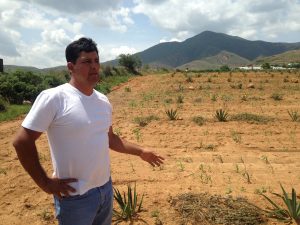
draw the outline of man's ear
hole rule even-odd
[[[69,72],[72,72],[74,68],[74,64],[72,62],[68,62],[67,65],[67,69],[68,67]]]

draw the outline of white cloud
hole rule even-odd
[[[84,12],[90,12],[99,10],[103,10],[103,11],[108,9],[115,8],[120,4],[121,0],[86,0],[82,1],[66,0],[15,0],[21,2],[25,2],[33,4],[37,4],[43,7],[46,7],[54,9],[60,12],[66,12],[74,14],[76,14]]]
[[[113,60],[117,58],[120,54],[133,54],[137,52],[137,49],[127,46],[123,45],[118,47],[108,46],[100,47],[100,58],[102,62],[108,61],[109,60]]]
[[[130,16],[130,9],[118,6],[120,0],[108,1],[100,1],[90,0],[82,2],[64,1],[58,1],[62,4],[54,4],[57,0],[51,1],[19,0],[17,1],[1,1],[0,6],[0,23],[2,30],[0,34],[0,57],[4,59],[5,64],[29,65],[41,68],[64,64],[64,51],[67,44],[80,37],[85,36],[82,31],[83,23],[97,25],[101,28],[108,28],[120,32],[125,32],[128,26],[134,23]],[[114,58],[115,52],[107,54]],[[90,8],[92,12],[85,12]],[[69,9],[67,3],[73,8]],[[63,13],[67,11],[69,14]]]
[[[0,57],[4,59],[4,64],[14,64],[41,67],[40,68],[65,64],[64,49],[68,43],[83,36],[91,36],[101,43],[101,62],[116,58],[120,53],[128,53],[132,54],[149,47],[160,39],[160,41],[182,41],[203,31],[207,30],[225,33],[253,40],[260,40],[281,42],[285,41],[294,42],[299,42],[300,32],[300,22],[299,18],[300,6],[300,0],[253,0],[249,1],[241,0],[213,0],[209,1],[199,0],[191,0],[183,2],[179,0],[131,0],[127,1],[117,0],[87,0],[83,1],[65,0],[0,0]]]
[[[264,1],[258,0],[249,1],[241,0],[213,0],[209,1],[199,0],[184,1],[184,5],[181,0],[170,0],[155,4],[149,0],[135,0],[136,5],[133,10],[134,13],[138,13],[146,15],[156,25],[171,32],[174,37],[179,32],[183,30],[188,30],[192,36],[206,30],[228,33],[250,39],[275,40],[277,39],[279,42],[283,27],[286,32],[297,30],[299,35],[296,39],[300,36],[300,20],[296,18],[300,11],[300,3],[296,0],[268,0]],[[272,31],[270,36],[270,30]]]
[[[166,37],[165,37],[161,39],[160,39],[159,43],[168,42],[181,42],[190,37],[191,36],[189,31],[180,31],[176,34],[174,35],[176,36],[169,39]]]

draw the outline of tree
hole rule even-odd
[[[127,71],[134,74],[138,74],[138,72],[137,70],[141,67],[142,63],[140,59],[135,55],[127,54],[120,54],[118,60],[119,65],[125,67]]]
[[[228,65],[223,65],[220,67],[220,71],[225,72],[231,71],[230,70],[230,69]]]
[[[271,69],[271,67],[269,63],[263,63],[261,67],[263,68],[261,69]]]

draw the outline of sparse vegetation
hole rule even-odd
[[[205,119],[201,116],[195,116],[194,118],[193,116],[193,120],[192,118],[193,122],[194,122],[198,125],[200,126],[204,125],[205,121]]]
[[[277,93],[273,93],[271,96],[271,98],[275,100],[276,101],[284,100],[283,99],[283,95],[279,93],[275,92]]]
[[[254,206],[245,199],[241,198],[235,199],[229,196],[227,197],[223,197],[219,195],[210,195],[206,193],[202,194],[188,193],[183,193],[185,194],[180,194],[171,200],[171,204],[176,210],[180,215],[182,219],[182,224],[199,224],[201,221],[201,224],[250,224],[254,225],[263,224],[265,221],[262,211],[258,208]]]
[[[139,126],[143,127],[150,123],[153,120],[159,120],[159,118],[157,116],[153,115],[148,115],[150,116],[142,117],[136,117],[134,118],[134,122],[138,124]]]
[[[231,120],[236,121],[243,121],[251,123],[266,123],[270,121],[273,121],[274,119],[270,117],[259,115],[254,114],[250,113],[239,113],[231,116]]]
[[[300,78],[299,72],[291,71],[287,83],[283,83],[283,78],[287,75],[287,71],[267,73],[263,71],[234,71],[230,73],[202,72],[200,76],[190,70],[187,75],[193,77],[193,84],[188,84],[183,73],[179,72],[172,76],[173,71],[143,77],[131,78],[129,82],[116,88],[107,88],[112,92],[107,95],[113,106],[113,119],[114,132],[118,135],[142,145],[157,152],[166,159],[164,166],[151,167],[137,157],[127,157],[121,154],[112,155],[111,168],[114,179],[114,187],[126,192],[126,184],[132,181],[141,186],[145,195],[142,206],[148,208],[134,215],[128,222],[116,221],[116,224],[131,223],[168,224],[241,224],[282,224],[273,218],[264,221],[265,211],[258,208],[270,203],[255,194],[264,194],[277,204],[282,208],[287,209],[279,197],[270,198],[279,178],[284,184],[296,184],[299,179],[297,164],[299,160],[299,131],[298,127],[299,113],[298,105],[300,86],[292,80]],[[0,194],[5,197],[7,191],[16,198],[11,198],[11,205],[7,204],[5,199],[2,200],[3,212],[28,224],[29,218],[34,223],[50,223],[37,216],[44,209],[32,207],[39,204],[39,200],[33,197],[37,189],[27,190],[29,194],[24,200],[25,207],[30,200],[31,207],[26,213],[26,217],[13,211],[17,198],[15,190],[23,188],[29,182],[20,175],[19,170],[13,170],[16,157],[11,147],[10,141],[20,120],[7,123],[0,123],[1,164],[0,173],[4,187]],[[178,215],[168,209],[170,203],[185,191],[200,198],[188,198],[186,204],[174,206]],[[44,141],[46,137],[42,137],[39,158],[47,170],[51,170],[50,159]],[[227,113],[226,123],[219,123],[215,115],[218,108]],[[274,92],[284,95],[284,101],[278,102],[270,97]],[[168,120],[167,109],[176,113],[174,122]],[[242,91],[237,87],[233,90],[229,85],[243,83]],[[247,86],[250,81],[256,86],[253,90]],[[1,112],[0,117],[8,112],[13,105],[9,105],[6,112]],[[205,83],[209,77],[214,81],[210,83]],[[228,194],[238,198],[229,200]],[[115,201],[115,209],[122,214]],[[254,204],[252,209],[246,208],[250,203]],[[114,77],[114,70],[111,66],[112,75],[106,78]],[[139,204],[142,195],[137,195]],[[249,202],[242,202],[244,196]],[[231,83],[227,83],[227,78],[231,78]],[[222,195],[217,197],[213,193],[218,193]],[[216,101],[211,101],[214,94]],[[264,88],[259,90],[259,84]],[[203,190],[207,191],[205,198]],[[52,207],[50,201],[47,207]],[[258,214],[263,217],[253,216]],[[29,109],[31,105],[25,105]],[[121,191],[122,199],[124,195]]]

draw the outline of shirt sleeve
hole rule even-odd
[[[23,127],[32,130],[39,132],[43,132],[46,131],[51,124],[55,117],[56,112],[55,99],[49,95],[50,94],[44,91],[39,94],[39,95],[36,99],[32,107],[27,115],[24,120],[22,124]]]

